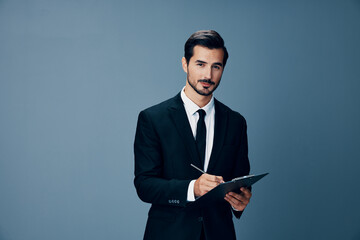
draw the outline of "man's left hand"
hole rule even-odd
[[[243,211],[246,207],[249,202],[252,195],[252,193],[247,189],[243,187],[241,189],[240,187],[241,193],[230,192],[226,194],[224,199],[231,204],[231,206],[235,209],[239,211]]]

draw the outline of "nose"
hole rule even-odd
[[[212,75],[212,67],[210,67],[212,66],[208,67],[203,71],[205,71],[204,74],[204,79],[211,79]]]

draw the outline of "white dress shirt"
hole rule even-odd
[[[206,126],[206,144],[205,157],[204,166],[198,166],[199,168],[203,168],[206,173],[208,167],[211,153],[213,145],[214,133],[215,115],[214,98],[213,95],[209,103],[205,106],[201,108],[192,101],[187,97],[184,91],[185,87],[181,90],[181,96],[184,106],[191,128],[194,138],[196,139],[197,122],[199,118],[198,110],[203,109],[206,113],[204,121]],[[188,189],[187,200],[190,201],[195,201],[194,188],[194,184],[196,180],[192,180],[189,185]]]

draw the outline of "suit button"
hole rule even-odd
[[[198,221],[201,222],[203,221],[203,217],[198,217]]]

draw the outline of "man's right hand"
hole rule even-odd
[[[221,183],[223,183],[224,182],[222,176],[217,176],[208,174],[204,173],[206,174],[202,174],[195,182],[194,187],[194,191],[195,197],[199,197],[203,195],[211,190]]]

